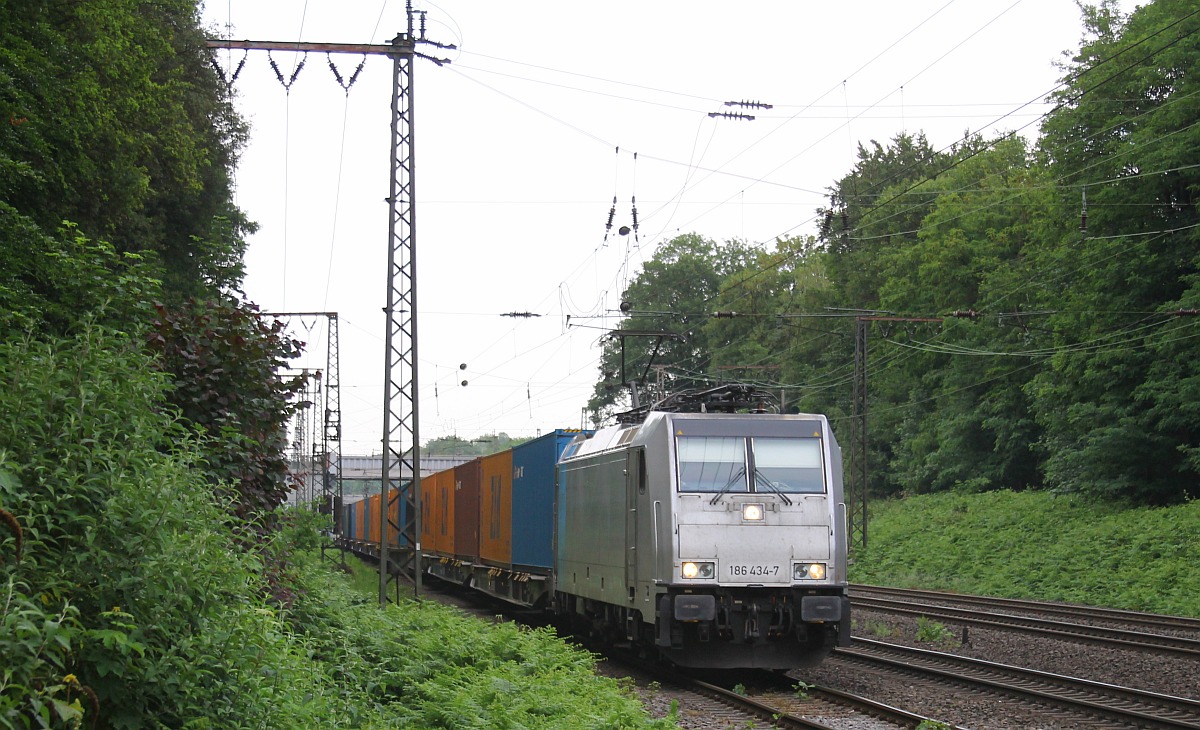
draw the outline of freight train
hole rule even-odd
[[[524,606],[548,611],[606,642],[634,645],[683,667],[787,669],[815,664],[850,638],[850,607],[847,592],[847,528],[840,449],[824,415],[743,412],[762,409],[751,388],[724,386],[669,399],[637,414],[636,420],[594,431],[557,430],[514,448],[421,478],[421,549],[426,572]],[[350,546],[378,545],[378,494],[374,499],[347,506],[342,525]]]

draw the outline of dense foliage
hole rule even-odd
[[[682,336],[661,346],[656,358],[674,386],[733,379],[756,381],[781,395],[785,409],[827,413],[848,443],[857,328],[866,332],[870,490],[877,494],[1040,488],[1161,505],[1200,495],[1200,255],[1200,111],[1195,68],[1200,67],[1200,15],[1187,0],[1156,0],[1123,17],[1113,1],[1083,9],[1089,40],[1063,68],[1063,83],[1036,145],[1013,133],[990,140],[972,136],[938,150],[920,133],[860,146],[856,167],[834,184],[817,238],[778,240],[771,249],[686,235],[664,245],[624,294],[629,308],[621,329],[663,331]],[[599,419],[628,404],[614,387],[623,357],[626,381],[643,378],[655,342],[627,337],[623,355],[616,340],[608,342],[591,407]]]
[[[257,308],[238,299],[245,234],[253,228],[232,203],[231,174],[246,129],[231,107],[227,90],[210,65],[194,1],[162,2],[81,2],[5,3],[0,34],[0,109],[8,122],[0,127],[0,331],[7,338],[32,333],[47,340],[73,335],[80,319],[145,337],[160,366],[173,376],[163,398],[179,410],[200,442],[210,486],[220,492],[231,487],[239,496],[233,503],[238,518],[261,518],[282,501],[285,463],[280,454],[298,383],[278,381],[274,372],[299,346],[280,335],[280,325],[263,322]]]
[[[263,705],[277,689],[263,669],[273,666],[271,656],[246,650],[272,641],[271,613],[265,602],[259,558],[234,549],[223,506],[206,486],[196,445],[161,404],[168,384],[134,338],[87,326],[79,335],[47,343],[30,340],[0,346],[0,418],[0,502],[24,538],[20,553],[6,534],[0,576],[5,593],[1,655],[5,657],[0,684],[0,726],[38,726],[50,706],[62,720],[71,720],[70,706],[107,727],[145,727],[152,717],[164,726],[180,726],[191,718],[208,717],[216,723],[270,714]]]
[[[324,526],[316,515],[275,511],[284,496],[286,427],[303,384],[278,373],[301,346],[239,295],[246,223],[231,201],[230,174],[245,131],[208,61],[193,1],[16,3],[0,1],[0,262],[0,724],[0,728],[657,727],[622,688],[595,677],[592,658],[543,633],[474,623],[438,607],[414,604],[380,610],[374,601],[357,598],[310,551]]]
[[[981,494],[942,493],[876,503],[871,520],[871,540],[867,550],[860,553],[851,569],[851,580],[869,584],[949,590],[973,594],[1060,601],[1200,617],[1200,501],[1168,507],[1119,508],[1074,496],[1031,491],[1020,493],[1002,490]]]
[[[111,242],[118,253],[138,253],[156,262],[168,296],[177,301],[241,283],[243,235],[251,227],[231,202],[230,178],[237,151],[247,134],[210,66],[195,0],[166,0],[149,4],[134,0],[48,0],[48,2],[0,2],[0,117],[0,199],[42,231],[54,232],[63,220],[71,221],[90,237]],[[7,224],[0,237],[8,238]]]
[[[206,55],[194,1],[0,2],[0,455],[0,727],[642,727],[648,724],[632,699],[591,673],[591,660],[537,632],[485,627],[419,603],[380,611],[294,549],[317,541],[316,524],[291,525],[273,509],[283,497],[285,427],[301,385],[275,376],[299,346],[238,295],[248,222],[232,202],[231,173],[246,132]],[[862,146],[855,169],[833,184],[825,224],[816,238],[776,241],[769,250],[687,234],[663,246],[626,292],[628,331],[672,334],[661,341],[633,334],[624,354],[610,341],[601,366],[607,385],[656,375],[683,383],[752,375],[779,389],[787,408],[824,412],[846,425],[855,323],[846,309],[881,311],[898,319],[870,324],[872,487],[881,493],[1052,487],[1012,509],[1071,523],[1080,505],[1063,491],[1168,503],[1196,495],[1200,463],[1200,354],[1196,351],[1200,169],[1195,70],[1200,64],[1200,15],[1184,0],[1156,0],[1123,19],[1110,1],[1085,11],[1091,39],[1071,62],[1039,143],[968,138],[940,151],[920,134]],[[1173,611],[1194,591],[1195,502],[1170,510],[1078,514],[1081,539],[1095,546],[1092,563],[1116,571],[1127,542],[1147,568],[1126,597],[1046,582],[1047,596]],[[986,547],[1008,560],[1029,548],[1028,533],[1062,534],[1026,516],[974,522],[952,491],[925,503],[948,537],[913,580],[967,580],[971,566],[946,562],[979,535],[1005,536]],[[619,390],[600,385],[592,405],[598,413],[621,407]],[[871,569],[899,578],[906,564],[872,552]],[[905,543],[885,518],[872,523],[876,541]],[[1078,225],[1086,192],[1087,230]],[[1034,550],[1058,556],[1049,541]]]
[[[50,344],[29,339],[0,347],[0,513],[0,728],[65,727],[131,728],[172,727],[253,728],[430,727],[653,727],[634,698],[594,675],[594,659],[547,634],[471,621],[443,607],[413,603],[380,611],[376,602],[350,593],[314,552],[296,557],[296,548],[317,545],[316,515],[274,535],[258,553],[237,549],[226,506],[207,488],[198,447],[161,403],[170,384],[134,339],[97,327],[85,327],[78,336]],[[288,605],[271,600],[261,563],[291,552]]]
[[[284,501],[287,491],[287,426],[292,415],[303,406],[296,398],[304,389],[304,376],[280,377],[290,358],[299,354],[302,343],[285,336],[283,323],[263,317],[254,305],[222,301],[192,302],[188,308],[177,312],[158,304],[147,341],[150,351],[158,356],[157,365],[172,375],[170,400],[193,430],[208,437],[200,442],[206,456],[202,466],[211,483],[231,488],[235,515],[242,520],[252,520],[269,512]]]
[[[495,434],[485,435],[473,440],[468,440],[453,436],[442,437],[430,440],[422,447],[425,454],[441,455],[482,456],[510,449],[530,439],[527,438],[512,438],[507,433],[502,432]]]

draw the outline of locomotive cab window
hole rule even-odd
[[[746,465],[746,445],[745,438],[708,436],[679,436],[677,445],[679,492],[748,492],[748,483]]]
[[[755,491],[772,491],[788,493],[824,493],[824,482],[822,464],[822,442],[815,438],[753,438],[752,443]]]
[[[819,494],[825,492],[822,458],[822,440],[814,438],[754,438],[714,436],[680,436],[677,441],[678,491],[684,492],[717,493],[769,493],[784,494],[807,493]]]

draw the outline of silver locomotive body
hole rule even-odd
[[[824,416],[651,412],[640,425],[609,428],[578,438],[567,447],[559,463],[554,581],[557,609],[587,621],[594,630],[656,648],[665,657],[682,666],[788,668],[819,662],[836,645],[849,643],[850,613],[847,595],[845,514],[840,450]]]

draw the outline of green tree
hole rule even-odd
[[[1040,437],[1023,387],[1037,370],[1038,358],[1021,354],[1029,349],[1026,333],[1005,313],[1030,309],[1030,295],[1023,292],[1024,271],[1023,258],[1043,241],[1048,230],[1057,230],[1051,219],[1055,209],[1043,169],[1032,160],[1022,137],[1004,138],[987,151],[979,139],[972,146],[980,151],[941,175],[936,183],[940,191],[913,245],[894,251],[881,266],[888,272],[879,297],[882,308],[911,316],[946,317],[945,325],[879,340],[874,350],[885,366],[873,369],[871,390],[874,403],[888,409],[878,421],[895,444],[888,470],[900,488],[918,492],[966,486],[974,488],[1024,488],[1040,482],[1040,469],[1032,449]]]
[[[36,3],[10,2],[3,5],[4,22],[0,27],[0,191],[0,198],[45,231],[55,231],[63,220],[73,221],[88,236],[110,241],[119,253],[140,253],[156,265],[167,295],[175,301],[241,285],[244,235],[253,228],[232,204],[230,175],[247,130],[230,105],[228,95],[210,66],[196,4],[190,0],[166,0],[154,3],[50,0]]]
[[[749,255],[744,244],[738,241],[718,244],[697,234],[683,234],[662,245],[624,292],[623,307],[628,304],[629,312],[618,324],[618,329],[643,333],[667,333],[672,336],[659,341],[656,336],[633,335],[626,337],[624,354],[618,337],[611,337],[605,341],[601,359],[601,375],[588,406],[598,423],[613,412],[629,405],[626,383],[637,382],[644,386],[648,369],[651,364],[667,364],[681,381],[693,383],[708,379],[712,348],[705,336],[704,324],[708,320],[722,281],[731,274],[746,267]]]
[[[1042,150],[1063,190],[1064,204],[1080,210],[1086,193],[1087,231],[1061,237],[1041,256],[1041,265],[1052,274],[1059,295],[1047,298],[1059,313],[1047,319],[1055,334],[1056,355],[1030,386],[1045,435],[1047,481],[1055,487],[1153,502],[1173,501],[1197,493],[1200,475],[1194,456],[1200,444],[1200,419],[1191,400],[1199,376],[1194,317],[1182,321],[1171,313],[1200,301],[1197,288],[1200,212],[1200,115],[1194,102],[1200,87],[1193,71],[1200,65],[1200,22],[1192,2],[1159,0],[1122,17],[1113,1],[1086,10],[1085,20],[1092,36],[1067,68],[1066,87],[1056,96],[1061,106],[1045,123]]]
[[[822,243],[835,255],[830,261],[829,273],[837,285],[844,306],[868,309],[876,307],[884,275],[879,266],[886,254],[915,240],[922,220],[929,210],[937,193],[919,189],[920,184],[932,179],[950,161],[948,156],[933,149],[923,134],[915,135],[899,134],[886,147],[872,139],[869,149],[860,144],[855,169],[839,180],[832,189],[830,208],[817,211],[825,217],[821,232]]]
[[[848,391],[832,390],[822,381],[824,374],[835,367],[838,340],[845,334],[828,324],[825,307],[833,305],[831,283],[826,272],[829,254],[819,248],[813,238],[777,239],[773,250],[754,250],[746,266],[724,278],[713,307],[720,314],[705,323],[705,336],[713,348],[712,373],[725,379],[752,383],[780,393],[783,409],[828,412],[837,411],[839,399],[848,400]]]
[[[64,336],[74,331],[79,321],[84,319],[118,328],[133,329],[143,326],[151,311],[151,303],[161,295],[161,284],[153,275],[155,269],[137,254],[119,254],[111,244],[90,239],[73,226],[64,226],[52,235],[43,232],[31,219],[0,200],[0,260],[5,264],[0,270],[0,338],[18,337],[27,332],[36,332],[45,337]]]
[[[423,453],[430,455],[446,455],[481,456],[499,452],[510,449],[530,439],[523,438],[512,438],[507,433],[501,432],[497,434],[485,435],[473,440],[463,439],[454,435],[429,440],[423,447]]]

